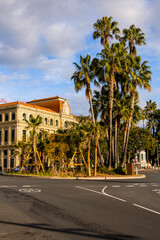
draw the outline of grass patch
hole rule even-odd
[[[49,168],[51,169],[45,170],[44,174],[41,170],[39,173],[33,173],[26,171],[21,172],[23,173],[15,172],[7,172],[8,174],[13,175],[25,175],[32,176],[57,177],[88,177],[88,172],[87,172],[84,167],[81,171],[79,171],[76,169],[72,169],[67,171],[67,170],[60,171],[60,170],[53,169]],[[110,171],[107,167],[101,167],[103,168],[98,168],[97,173],[97,177],[117,176],[127,175],[126,174],[126,168],[122,169],[116,168],[118,169],[113,169],[113,167]],[[93,174],[94,170],[92,169],[91,168],[92,175],[93,177]]]

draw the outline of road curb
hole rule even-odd
[[[26,175],[22,174],[24,175],[11,174],[13,175],[9,174],[6,173],[2,175],[7,176],[11,176],[24,177],[41,178],[47,179],[58,180],[87,180],[91,181],[96,180],[120,180],[137,179],[142,179],[147,177],[143,174],[143,175],[136,176],[116,177],[57,177],[41,176],[36,176]]]

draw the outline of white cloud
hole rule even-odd
[[[16,79],[16,82],[30,79],[30,76],[28,74],[24,74],[15,72],[10,74],[5,74],[2,72],[0,72],[0,82],[2,82],[15,81]]]
[[[56,23],[48,27],[43,36],[45,38],[46,42],[46,47],[49,53],[52,55],[56,57],[60,57],[69,58],[74,55],[76,51],[78,51],[82,50],[83,42],[83,38],[82,33],[77,31],[77,30],[72,24],[63,22],[64,23]]]
[[[56,83],[64,82],[66,83],[69,81],[74,70],[71,58],[68,62],[68,59],[64,58],[64,59],[59,58],[53,59],[49,59],[46,57],[41,57],[39,60],[39,61],[35,67],[35,69],[39,70],[41,73],[43,77],[42,81],[48,81]]]
[[[75,94],[73,84],[70,79],[74,69],[73,63],[81,53],[94,55],[99,46],[99,39],[95,41],[90,41],[93,30],[93,25],[96,21],[104,16],[113,16],[113,20],[118,21],[121,29],[128,27],[133,24],[142,29],[146,33],[147,43],[148,46],[140,50],[145,60],[150,59],[152,64],[155,59],[159,65],[160,43],[159,44],[160,35],[159,15],[160,3],[158,0],[111,0],[33,0],[0,0],[0,7],[1,11],[0,18],[0,77],[2,91],[0,92],[15,98],[24,97],[24,93],[23,88],[28,90],[26,98],[32,99],[34,96],[38,98],[47,97],[47,94],[54,95],[60,94],[69,99],[74,110],[75,114],[88,112],[88,103],[83,93]],[[21,83],[21,89],[18,84],[14,90],[14,83],[11,90],[8,89],[8,85],[4,83],[9,81]],[[147,96],[146,94],[144,98],[140,97],[143,103]],[[27,81],[29,86],[25,87]],[[152,77],[156,77],[156,72]],[[61,89],[57,86],[61,84]],[[54,92],[52,89],[54,83]],[[69,88],[72,84],[73,88]],[[153,78],[153,84],[155,83]]]

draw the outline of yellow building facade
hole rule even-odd
[[[57,96],[55,97],[35,100],[25,103],[17,101],[18,102],[13,102],[4,104],[0,104],[0,166],[3,171],[9,170],[13,170],[17,166],[19,165],[19,156],[14,155],[14,147],[16,143],[24,138],[29,138],[30,134],[30,129],[26,130],[27,124],[25,119],[29,120],[31,113],[35,117],[39,114],[42,118],[42,123],[39,127],[39,131],[42,129],[51,133],[55,133],[59,129],[63,129],[67,128],[67,122],[76,122],[76,117],[71,114],[71,109],[67,99],[61,98]]]

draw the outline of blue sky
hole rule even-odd
[[[147,46],[138,48],[138,53],[142,56],[143,60],[148,60],[151,66],[153,74],[152,77],[152,90],[149,94],[146,90],[140,91],[140,104],[143,108],[147,100],[151,99],[157,103],[160,108],[160,17],[159,13],[160,7],[160,1],[156,0],[59,0],[0,0],[0,7],[1,11],[0,18],[0,98],[6,98],[8,102],[18,100],[23,101],[27,101],[35,99],[56,96],[67,98],[71,106],[72,113],[76,115],[84,114],[88,114],[88,103],[86,99],[84,89],[77,94],[74,90],[74,85],[71,79],[74,69],[73,62],[79,62],[79,55],[86,56],[87,53],[95,58],[97,52],[100,52],[101,48],[99,40],[92,40],[93,29],[93,25],[96,21],[104,16],[112,16],[114,20],[118,22],[121,31],[133,24],[141,28],[146,35],[146,40]]]

